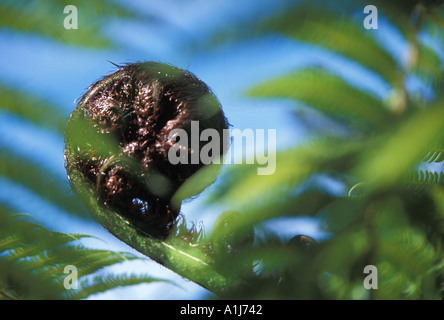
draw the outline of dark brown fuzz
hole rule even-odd
[[[92,85],[79,103],[68,124],[67,133],[67,141],[71,135],[81,136],[84,141],[77,139],[71,139],[70,143],[78,142],[72,150],[77,150],[75,154],[66,154],[66,167],[74,165],[82,171],[86,180],[96,186],[99,199],[104,205],[108,205],[146,231],[156,236],[166,236],[174,225],[180,209],[171,205],[171,197],[186,180],[203,166],[202,162],[191,164],[191,153],[199,152],[204,143],[199,144],[199,150],[193,150],[190,142],[188,146],[188,164],[172,164],[168,158],[168,152],[175,142],[169,139],[169,133],[175,129],[184,129],[191,138],[191,121],[199,121],[199,133],[208,128],[216,129],[221,136],[220,156],[225,151],[227,146],[223,144],[223,130],[229,127],[218,100],[205,83],[189,72],[169,65],[153,62],[122,65],[117,71]],[[74,125],[80,121],[84,121],[90,125],[96,137]],[[100,143],[106,150],[101,152],[95,150],[97,135]],[[111,147],[107,142],[110,138],[117,144]]]

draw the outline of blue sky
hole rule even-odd
[[[280,75],[289,70],[309,65],[324,65],[339,73],[355,85],[371,91],[381,97],[387,97],[390,88],[375,76],[344,59],[283,37],[271,36],[253,40],[227,44],[210,50],[184,51],[183,46],[198,40],[241,19],[252,19],[259,14],[277,9],[279,1],[229,1],[225,0],[155,1],[130,0],[129,5],[150,16],[154,15],[157,19],[144,21],[112,21],[103,32],[112,36],[119,45],[118,50],[92,50],[73,47],[32,35],[26,35],[7,29],[0,29],[0,81],[28,91],[55,103],[68,115],[75,107],[74,101],[81,96],[92,82],[115,69],[109,61],[117,63],[151,60],[164,62],[189,69],[209,85],[218,97],[231,124],[236,128],[266,129],[271,128],[277,129],[277,148],[283,148],[303,141],[310,135],[299,121],[292,116],[290,110],[295,104],[285,100],[266,101],[247,98],[244,94],[245,90],[265,79]],[[51,228],[66,232],[76,232],[92,234],[103,240],[85,244],[116,250],[133,251],[129,247],[113,237],[95,223],[73,218],[17,185],[0,177],[0,201],[8,201],[20,211],[34,215]],[[65,177],[63,163],[63,138],[36,127],[19,118],[0,111],[0,148],[8,148],[47,166],[57,174]],[[116,266],[111,270],[138,273],[148,273],[153,276],[171,279],[177,283],[179,288],[168,284],[152,284],[113,290],[91,298],[110,299],[192,299],[204,297],[206,291],[153,262],[143,261]],[[189,221],[202,221],[209,227],[224,208],[207,207],[203,204],[205,194],[185,205],[183,211]],[[315,237],[320,235],[316,223],[308,219],[300,219],[291,223],[284,238],[296,233],[304,233]],[[403,50],[403,41],[395,32],[378,34],[381,40],[393,45],[393,50]],[[269,227],[276,228],[284,222],[287,226],[289,221],[277,221]]]

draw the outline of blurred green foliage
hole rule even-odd
[[[41,222],[21,214],[11,215],[15,210],[6,203],[0,202],[0,299],[83,299],[95,294],[118,287],[161,281],[166,281],[141,274],[118,274],[104,271],[104,267],[142,258],[130,253],[85,248],[81,243],[82,239],[89,236],[83,235],[67,234],[46,229]],[[113,19],[141,19],[141,15],[128,9],[117,2],[105,0],[91,1],[4,1],[0,2],[0,27],[57,41],[69,45],[87,48],[110,48],[116,45],[103,32],[103,27]],[[75,195],[70,191],[66,180],[45,167],[11,149],[1,148],[0,153],[0,177],[12,181],[34,193],[63,211],[85,220],[91,219],[91,216]],[[37,126],[60,136],[64,135],[68,117],[61,112],[62,109],[45,99],[2,82],[0,88],[0,108],[2,112],[18,116]],[[82,13],[79,17],[80,28],[73,32],[62,27],[64,18],[63,9],[67,5],[76,5]],[[69,265],[76,265],[78,272],[79,289],[74,290],[66,290],[63,284],[65,277],[64,268]]]
[[[221,177],[218,186],[208,198],[208,203],[228,205],[234,210],[222,213],[211,234],[205,235],[182,221],[170,237],[164,241],[143,233],[116,213],[98,204],[92,187],[85,184],[78,172],[70,172],[79,196],[94,218],[120,239],[159,263],[225,298],[261,299],[442,299],[444,295],[444,190],[441,170],[444,153],[444,115],[441,52],[423,39],[429,37],[442,49],[444,14],[441,1],[411,1],[375,1],[380,17],[384,16],[401,33],[408,44],[406,56],[396,56],[374,36],[375,30],[367,30],[362,26],[364,1],[342,1],[341,6],[327,5],[325,1],[290,1],[280,13],[223,30],[207,43],[213,44],[277,34],[317,46],[343,57],[376,74],[391,88],[392,96],[382,98],[351,83],[329,69],[308,66],[259,83],[245,93],[252,99],[286,99],[318,111],[342,129],[342,135],[319,129],[314,138],[303,145],[278,151],[275,174],[258,177],[255,165],[234,165]],[[1,223],[0,244],[2,248],[0,260],[5,271],[0,273],[0,293],[5,297],[82,298],[95,291],[94,285],[84,283],[83,290],[72,296],[65,296],[57,279],[39,277],[33,285],[35,276],[28,267],[38,262],[43,273],[58,267],[48,262],[49,256],[43,252],[66,243],[73,237],[37,228],[46,235],[33,242],[32,233],[20,233],[30,222],[19,220],[18,225]],[[21,171],[14,170],[11,160],[15,155],[7,155],[0,163],[0,174],[23,184],[66,210],[83,216],[74,199],[63,197],[42,182],[37,186],[38,170],[23,159],[14,159]],[[316,217],[330,237],[317,242],[296,236],[286,243],[276,234],[255,235],[263,223],[277,218],[307,216]],[[25,15],[21,19],[0,19],[1,23],[20,31],[33,32],[81,46],[108,45],[106,40],[98,38],[97,25],[90,25],[79,38],[65,37],[49,25],[42,29],[31,27]],[[0,108],[16,113],[39,125],[60,131],[60,122],[47,123],[32,106],[47,107],[40,100],[2,87],[6,98],[21,102],[19,108],[2,101]],[[213,167],[201,171],[181,189],[174,200],[179,202],[203,188],[216,175]],[[139,283],[152,278],[115,276],[98,280],[97,289],[112,288],[114,284]],[[369,290],[363,286],[366,265],[375,265],[378,271],[378,290]],[[411,77],[420,80],[433,90],[433,98],[409,91],[406,82]],[[112,2],[94,1],[98,8],[108,8],[102,17],[127,16],[128,12]],[[340,195],[332,192],[326,184],[312,184],[314,178],[327,178],[335,181],[347,191]],[[59,264],[90,254],[89,249],[71,247],[70,256],[55,257]],[[3,2],[1,6],[3,16],[13,16],[22,2]],[[121,261],[122,254],[100,252],[111,264]],[[90,273],[107,264],[97,259]],[[0,219],[14,221],[18,218],[2,214]],[[20,268],[12,269],[12,263],[20,264]],[[31,253],[21,248],[32,246]],[[103,19],[92,19],[99,25]],[[14,291],[8,284],[14,280]]]
[[[255,244],[253,250],[257,253],[249,260],[264,263],[264,268],[253,277],[256,281],[248,290],[239,290],[239,297],[261,298],[348,299],[439,299],[443,297],[444,281],[443,256],[444,232],[444,218],[442,210],[442,173],[443,147],[444,107],[441,87],[442,65],[439,49],[429,47],[424,40],[429,36],[442,48],[443,22],[444,12],[440,1],[424,2],[412,1],[408,10],[404,1],[377,1],[379,17],[386,17],[404,36],[408,44],[407,56],[395,56],[372,34],[383,30],[366,30],[362,25],[364,2],[343,1],[338,7],[321,6],[326,2],[315,1],[290,5],[282,13],[253,24],[242,25],[243,31],[226,31],[215,37],[214,43],[248,38],[248,29],[256,37],[277,33],[317,46],[344,57],[377,74],[393,89],[391,97],[381,98],[348,82],[338,74],[318,66],[295,70],[258,84],[247,92],[250,97],[264,99],[289,99],[319,111],[344,129],[340,134],[327,134],[322,129],[313,139],[301,146],[279,152],[274,176],[257,176],[252,168],[233,167],[209,201],[228,204],[245,215],[238,227],[263,222],[275,217],[309,215],[320,219],[322,226],[331,236],[317,245],[310,258],[298,255],[289,260],[290,254],[278,250],[290,250],[287,244],[276,241]],[[327,186],[312,187],[310,179],[319,175],[332,179],[349,191],[339,196],[331,192]],[[428,98],[409,91],[406,84],[409,77],[418,78],[433,90],[434,98]],[[378,290],[367,290],[363,285],[365,265],[375,265],[378,271]],[[300,270],[301,266],[309,269],[308,274]],[[295,271],[289,278],[288,268]],[[245,252],[240,259],[248,257]]]
[[[107,250],[89,249],[80,244],[78,240],[90,236],[79,234],[69,234],[51,231],[45,228],[33,218],[27,215],[11,215],[4,212],[2,207],[0,221],[2,228],[0,232],[0,298],[5,299],[82,299],[94,294],[117,287],[157,281],[166,281],[143,275],[126,275],[104,274],[100,272],[104,267],[127,261],[141,259],[136,255],[124,252],[115,252]],[[78,277],[78,288],[73,290],[65,286],[66,279],[71,272],[65,272],[66,266],[75,266]]]
[[[103,34],[103,26],[112,19],[121,18],[140,18],[139,14],[127,9],[124,5],[114,1],[104,0],[83,1],[79,0],[75,1],[55,0],[42,1],[36,0],[22,0],[18,1],[12,0],[6,0],[1,2],[0,19],[0,27],[6,27],[11,28],[20,32],[34,34],[75,46],[95,48],[113,47],[115,45],[113,41]],[[63,13],[64,8],[69,5],[73,5],[83,13],[78,18],[79,27],[75,32],[59,27],[63,25],[63,21],[67,15]]]

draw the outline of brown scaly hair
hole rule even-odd
[[[217,130],[221,138],[220,155],[211,156],[221,156],[228,149],[222,138],[229,125],[218,100],[205,83],[188,71],[162,63],[152,62],[119,65],[117,71],[91,85],[78,104],[76,110],[76,115],[72,114],[67,127],[67,135],[80,134],[74,124],[78,119],[85,120],[93,126],[95,133],[115,140],[117,144],[116,151],[107,155],[97,155],[87,147],[91,145],[86,141],[73,148],[76,154],[68,154],[67,147],[65,153],[65,164],[69,175],[69,167],[75,165],[83,174],[86,181],[95,185],[99,200],[105,205],[110,206],[126,218],[136,223],[144,230],[155,236],[166,237],[174,225],[180,212],[180,207],[171,206],[171,198],[181,185],[204,165],[200,160],[195,164],[191,164],[191,153],[200,152],[203,143],[199,142],[199,150],[193,150],[188,142],[188,164],[181,163],[174,165],[168,160],[168,152],[175,142],[169,138],[169,133],[175,129],[184,129],[190,138],[191,121],[199,121],[199,133],[208,128]],[[119,159],[123,157],[139,164],[136,168]]]

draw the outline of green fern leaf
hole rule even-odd
[[[94,294],[100,293],[116,288],[136,285],[145,283],[164,282],[169,282],[168,280],[153,278],[148,275],[138,275],[130,274],[132,275],[123,274],[121,275],[113,275],[97,276],[92,279],[87,279],[81,280],[80,285],[81,290],[73,290],[67,293],[65,297],[72,300],[84,299]]]
[[[431,48],[421,43],[418,46],[418,60],[414,72],[421,79],[426,83],[431,85],[436,88],[442,83],[444,67],[441,59],[435,51]]]
[[[0,3],[0,26],[14,29],[23,33],[29,33],[51,38],[66,43],[85,47],[98,48],[109,48],[113,46],[113,42],[101,32],[108,18],[127,18],[139,16],[139,15],[112,1],[102,0],[95,0],[87,3],[51,0],[47,1],[17,1],[5,0]],[[75,4],[77,9],[79,22],[80,27],[73,32],[64,28],[64,20],[68,14],[64,14],[64,6]],[[37,16],[34,12],[44,13]]]
[[[269,98],[277,97],[294,99],[324,112],[328,115],[347,121],[353,120],[361,124],[370,125],[374,127],[378,127],[382,126],[392,119],[392,117],[381,101],[370,95],[351,86],[339,77],[322,70],[307,69],[305,70],[300,70],[289,75],[268,81],[255,87],[248,92],[249,95],[254,97]]]
[[[423,161],[430,163],[436,162],[440,162],[444,161],[444,149],[436,147],[435,148],[431,148],[427,153],[423,159]]]
[[[386,184],[392,184],[399,180],[408,172],[414,169],[421,161],[427,151],[426,145],[438,145],[442,144],[444,138],[442,130],[444,115],[444,109],[441,101],[437,101],[434,106],[430,106],[427,110],[418,112],[407,121],[390,133],[384,138],[381,137],[375,144],[371,143],[367,151],[363,152],[361,159],[361,163],[354,173],[361,177],[365,181],[374,183],[379,186]]]
[[[319,46],[330,51],[335,52],[357,62],[381,76],[389,83],[393,85],[397,83],[399,79],[397,72],[399,61],[397,61],[387,52],[383,46],[378,43],[371,33],[362,27],[362,21],[356,21],[344,16],[338,15],[337,12],[324,10],[320,7],[314,7],[304,4],[288,10],[284,13],[265,21],[260,28],[264,32],[278,32],[298,40]]]
[[[58,176],[50,172],[46,169],[34,163],[7,150],[3,149],[0,155],[0,175],[17,183],[30,190],[44,199],[56,205],[60,208],[85,219],[91,218],[83,206],[79,203],[77,199],[69,190],[68,184]]]
[[[432,172],[427,170],[421,170],[418,172],[416,172],[412,182],[414,184],[424,185],[425,184],[438,184],[443,182],[444,180],[444,172],[440,172],[440,173],[436,172]]]
[[[140,259],[135,255],[131,253],[92,249],[86,248],[79,244],[73,245],[86,236],[77,234],[67,234],[48,230],[34,221],[29,221],[28,215],[15,215],[1,214],[0,219],[0,297],[7,299],[17,298],[30,299],[63,299],[73,294],[63,286],[66,275],[63,270],[69,265],[74,265],[77,269],[81,283],[85,284],[82,279],[90,276],[94,276],[96,272],[106,267],[125,261]],[[139,277],[135,276],[129,277],[114,275],[110,274],[108,280],[100,281],[100,278],[91,285],[86,284],[85,291],[76,292],[84,298],[93,293],[102,292],[107,289],[106,284],[110,288],[139,283],[155,281],[155,279],[144,276]]]
[[[34,96],[24,91],[0,85],[0,95],[2,98],[0,105],[0,109],[16,114],[37,125],[47,129],[52,130],[63,135],[68,117],[61,112],[60,108],[54,105],[49,102]],[[48,116],[49,113],[52,116]]]

